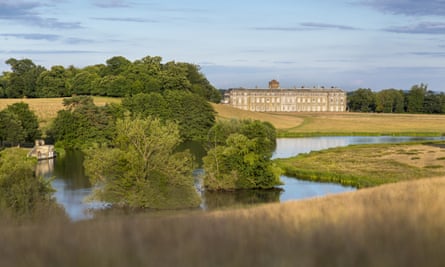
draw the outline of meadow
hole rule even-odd
[[[215,104],[213,106],[217,112],[217,117],[220,119],[236,118],[241,119],[248,118],[268,121],[274,125],[278,130],[278,135],[282,137],[321,136],[330,136],[341,135],[345,136],[364,135],[376,135],[421,136],[439,136],[445,134],[445,115],[405,114],[362,113],[260,113],[236,109],[227,105]]]
[[[344,185],[348,185],[360,188],[380,185],[386,183],[391,183],[422,178],[432,177],[442,175],[445,171],[445,151],[443,142],[433,142],[429,143],[376,144],[368,145],[355,145],[344,147],[333,148],[321,151],[314,151],[307,154],[302,154],[295,157],[274,160],[284,171],[286,175],[306,180],[340,183]]]

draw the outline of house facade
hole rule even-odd
[[[239,88],[235,88],[229,89],[225,96],[224,102],[234,107],[239,109],[260,112],[342,112],[346,111],[346,92],[336,87],[332,87],[328,89],[323,87],[317,88],[281,88],[278,81],[273,80],[269,82],[269,88],[260,89],[258,88],[253,89]]]

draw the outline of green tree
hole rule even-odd
[[[357,112],[373,112],[375,111],[376,99],[376,95],[369,89],[360,88],[348,94],[348,106],[350,110],[350,111]]]
[[[0,147],[3,147],[4,143],[8,143],[13,146],[21,144],[25,141],[25,137],[24,130],[18,116],[10,111],[6,110],[2,110],[0,113]]]
[[[35,213],[46,210],[51,207],[57,207],[52,197],[53,190],[50,184],[50,181],[34,175],[36,160],[32,158],[27,158],[25,150],[14,148],[4,150],[0,154],[0,212],[4,215],[5,213],[20,218],[27,218],[37,216]]]
[[[36,97],[36,88],[37,80],[39,76],[45,69],[44,67],[36,65],[29,59],[25,59],[19,60],[11,58],[6,61],[6,64],[11,65],[12,73],[6,77],[8,77],[8,85],[6,89],[6,95],[10,98],[32,97]]]
[[[407,112],[412,113],[422,113],[423,111],[424,103],[426,94],[428,90],[427,89],[427,85],[422,83],[423,84],[412,86],[407,96]]]
[[[279,178],[281,171],[270,159],[272,154],[272,144],[276,143],[270,139],[275,137],[275,133],[270,133],[271,129],[275,130],[272,125],[263,123],[258,121],[233,121],[229,122],[219,122],[213,127],[209,133],[209,140],[212,148],[208,151],[208,155],[203,158],[205,174],[204,177],[204,186],[209,190],[259,189],[266,189],[275,187],[281,183]],[[223,144],[220,142],[225,139]]]
[[[205,140],[208,132],[215,122],[215,112],[212,106],[203,98],[189,92],[173,90],[165,91],[164,97],[168,105],[169,111],[169,119],[177,122],[180,128],[181,135],[184,140]]]
[[[36,95],[38,97],[57,97],[70,96],[71,94],[68,83],[68,79],[69,75],[63,66],[52,66],[51,70],[42,72],[39,76],[37,80],[37,84]]]
[[[68,99],[64,99],[64,104],[68,109],[59,111],[56,118],[52,123],[46,134],[56,141],[56,145],[66,148],[80,148],[105,144],[109,143],[114,132],[114,118],[112,113],[110,113],[111,109],[104,107],[95,106],[92,97],[79,96]]]
[[[87,156],[84,164],[87,173],[93,184],[98,186],[94,194],[96,198],[122,207],[164,209],[196,207],[200,205],[200,199],[194,187],[194,179],[192,175],[193,167],[192,155],[188,152],[174,153],[175,148],[180,142],[179,130],[176,124],[169,122],[163,123],[160,119],[149,117],[144,119],[128,117],[122,120],[118,120],[116,127],[117,135],[113,141],[112,148],[87,151]]]
[[[16,115],[15,117],[19,122],[23,130],[22,134],[24,138],[24,141],[29,142],[33,142],[37,139],[41,138],[41,132],[39,128],[39,124],[38,119],[34,112],[30,110],[29,105],[23,102],[15,103],[11,105],[7,106],[6,110]]]
[[[404,111],[404,96],[403,91],[394,89],[386,89],[377,93],[376,98],[376,112],[391,113],[403,113]]]

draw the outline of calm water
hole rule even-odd
[[[87,177],[85,177],[83,166],[83,154],[77,151],[69,152],[62,158],[38,162],[37,174],[48,178],[53,177],[53,187],[57,190],[55,197],[59,203],[63,205],[70,218],[74,220],[79,220],[93,217],[95,210],[107,207],[106,203],[90,202],[84,201],[90,194],[92,189]],[[299,180],[293,177],[281,176],[284,185],[275,190],[248,190],[231,193],[214,193],[202,192],[203,199],[202,208],[209,210],[225,207],[271,202],[278,202],[315,197],[355,190],[355,188],[334,184]],[[277,147],[272,158],[285,158],[312,151],[355,144],[390,143],[421,140],[444,140],[444,138],[390,137],[322,137],[300,138],[277,138]],[[201,147],[193,146],[188,146],[199,160],[204,155]]]

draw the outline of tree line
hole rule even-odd
[[[348,107],[349,111],[358,112],[398,113],[414,113],[437,114],[445,114],[445,93],[436,93],[428,89],[427,84],[413,85],[410,90],[407,91],[394,89],[387,89],[375,92],[370,89],[360,88],[352,92],[348,92]]]
[[[205,76],[200,71],[200,67],[193,64],[173,61],[162,63],[162,58],[158,56],[147,56],[132,62],[124,57],[116,56],[106,60],[106,64],[99,64],[78,68],[73,66],[65,67],[58,65],[53,66],[49,69],[36,64],[30,59],[20,59],[10,58],[5,63],[11,66],[11,71],[4,72],[0,77],[0,98],[33,98],[66,97],[74,95],[85,95],[119,97],[130,96],[140,93],[161,93],[168,90],[179,90],[191,92],[213,102],[219,102],[221,98],[220,92],[212,86]]]

